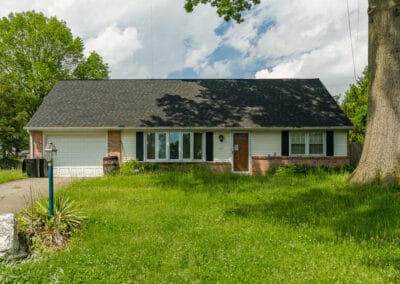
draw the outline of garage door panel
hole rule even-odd
[[[47,135],[47,141],[53,141],[58,150],[56,159],[54,164],[55,174],[57,176],[97,176],[102,175],[102,158],[107,155],[107,141],[106,134],[86,134],[82,135]]]

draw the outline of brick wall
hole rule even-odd
[[[32,137],[32,146],[30,149],[34,152],[29,154],[33,158],[43,158],[43,132],[41,131],[31,131],[30,133]]]
[[[117,130],[111,130],[109,131],[108,132],[108,145],[107,150],[108,156],[117,156],[120,163],[121,161],[121,131]]]
[[[334,167],[345,166],[350,164],[350,157],[274,157],[256,156],[252,156],[252,168],[253,174],[260,174],[265,175],[270,167],[290,165],[313,166],[319,166]]]

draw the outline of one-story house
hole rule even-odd
[[[348,132],[353,126],[319,79],[267,79],[263,80],[243,79],[205,79],[191,80],[163,79],[133,80],[60,80],[44,99],[42,104],[26,126],[30,136],[30,158],[42,158],[44,147],[48,141],[53,141],[59,151],[54,166],[56,176],[98,176],[103,174],[102,159],[106,156],[117,156],[121,163],[131,159],[147,162],[204,164],[216,171],[228,171],[253,174],[265,174],[269,167],[290,164],[336,166],[349,165]]]

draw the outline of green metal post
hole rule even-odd
[[[49,190],[49,217],[52,218],[54,214],[53,197],[53,190],[54,186],[53,179],[53,165],[52,161],[50,161],[48,171]]]

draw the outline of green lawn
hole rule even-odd
[[[172,173],[109,177],[79,181],[63,191],[81,203],[88,217],[83,230],[76,235],[68,249],[13,266],[0,265],[0,282],[45,283],[49,282],[76,283],[177,282],[216,282],[241,283],[278,282],[283,283],[358,282],[377,283],[400,282],[400,188],[366,187],[350,187],[347,182],[348,174],[344,173],[329,174],[322,171],[309,175],[279,173],[269,177],[261,177],[226,175],[211,175],[198,169],[184,174]]]
[[[9,170],[0,170],[0,184],[3,183],[10,181],[22,179],[27,177],[26,174],[22,173],[22,170],[20,169],[11,169]]]

